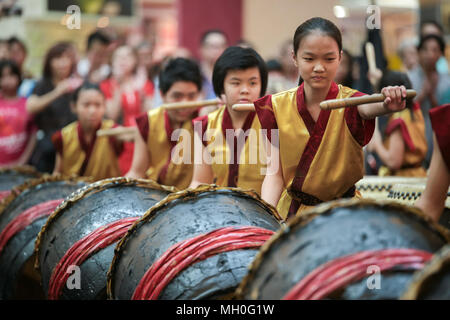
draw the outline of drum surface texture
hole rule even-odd
[[[222,188],[214,186],[201,186],[193,190],[189,189],[171,195],[147,212],[128,232],[118,245],[114,259],[108,274],[108,296],[112,299],[163,299],[167,300],[184,299],[219,299],[230,298],[236,287],[247,272],[247,268],[255,256],[260,246],[280,227],[279,216],[275,209],[261,200],[257,193],[236,188]],[[194,245],[199,244],[198,239],[205,235],[210,240],[215,240],[222,249],[209,255],[205,258],[192,261],[177,271],[169,281],[160,288],[160,293],[151,297],[134,295],[139,284],[146,286],[150,283],[142,280],[148,270],[175,246],[195,240]],[[218,232],[227,230],[224,236],[232,237],[234,233],[245,229],[242,234],[247,235],[248,229],[257,230],[248,232],[253,236],[260,232],[266,234],[260,245],[233,250],[227,245],[222,245],[228,240],[211,237]],[[197,253],[191,246],[178,252],[181,259],[189,259]],[[166,264],[167,272],[174,272],[182,263],[178,261],[175,265]],[[159,280],[152,279],[160,286],[162,286]]]
[[[442,227],[434,223],[419,210],[396,203],[370,200],[336,200],[318,206],[293,219],[263,246],[252,264],[248,275],[242,282],[236,292],[236,297],[243,299],[399,299],[415,271],[413,267],[401,265],[380,272],[382,267],[391,261],[387,258],[376,258],[384,254],[398,255],[400,250],[407,255],[422,253],[426,258],[413,258],[420,261],[428,259],[450,240],[450,234]],[[346,283],[339,283],[345,279],[353,279],[350,273],[357,270],[361,277]],[[325,295],[335,285],[334,289]],[[293,294],[299,289],[299,294]],[[368,261],[373,262],[365,266]]]
[[[27,180],[32,179],[38,178],[42,175],[32,167],[28,166],[21,166],[17,167],[0,169],[0,202],[9,195],[10,192],[13,188],[22,184]]]

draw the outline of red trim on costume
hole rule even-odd
[[[388,123],[388,125],[385,131],[387,137],[388,136],[395,130],[400,128],[401,132],[404,141],[406,145],[411,151],[415,151],[415,149],[416,149],[408,130],[406,124],[404,120],[400,118],[396,118]]]
[[[444,160],[447,166],[447,169],[450,170],[450,104],[445,104],[445,105],[433,108],[429,112],[432,127],[436,137],[437,142]]]
[[[261,128],[267,130],[267,138],[271,143],[271,129],[278,129],[278,127],[273,109],[272,102],[272,95],[268,95],[254,101],[255,110],[261,124]]]
[[[101,127],[102,123],[99,124],[99,125],[94,132],[94,133],[93,137],[89,145],[86,141],[85,142],[83,131],[80,123],[78,121],[77,125],[77,129],[80,146],[85,153],[85,158],[79,173],[80,176],[83,176],[87,167],[90,158],[97,138],[96,133]]]
[[[164,112],[165,129],[167,137],[168,140],[171,146],[169,156],[167,161],[163,167],[162,168],[158,176],[157,182],[161,184],[163,184],[163,182],[167,174],[168,168],[171,162],[171,158],[172,150],[176,145],[177,142],[171,140],[172,134],[174,130],[173,129],[170,123],[170,119],[168,114],[166,110]]]
[[[121,154],[124,150],[124,143],[121,141],[120,141],[113,136],[111,136],[110,138],[109,136],[109,141],[114,151],[117,156],[120,156]],[[112,128],[116,128],[120,126],[118,124],[114,124],[112,127]]]
[[[239,161],[241,150],[237,150],[238,138],[234,133],[233,135],[233,141],[229,141],[229,140],[226,134],[226,130],[233,130],[233,134],[235,131],[232,124],[231,117],[227,108],[225,108],[222,123],[222,133],[224,137],[227,141],[229,148],[233,145],[233,156],[232,163],[229,164],[228,177],[227,187],[237,187],[239,171]],[[247,130],[251,128],[252,123],[256,114],[255,112],[249,112],[243,125],[241,134],[244,134]],[[243,149],[248,137],[245,135]]]
[[[51,139],[57,153],[59,153],[61,156],[63,153],[63,143],[62,134],[60,130],[58,131],[57,131],[53,134]]]
[[[148,115],[149,114],[145,113],[137,117],[136,118],[136,124],[141,135],[146,144],[148,142],[149,128],[149,122]]]
[[[375,119],[366,120],[362,119],[358,111],[357,106],[352,108],[346,108],[344,116],[345,116],[346,123],[352,135],[355,139],[361,146],[365,146],[371,140],[375,127]],[[366,95],[366,94],[359,92],[355,92],[351,97],[358,97]]]

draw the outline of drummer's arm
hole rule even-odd
[[[267,151],[267,156],[268,162],[267,171],[262,185],[261,194],[262,199],[275,207],[276,207],[283,191],[284,187],[284,181],[282,172],[281,163],[279,152],[279,148],[271,145],[271,152]]]
[[[144,178],[147,170],[150,164],[150,161],[146,143],[140,134],[134,134],[134,150],[132,164],[130,170],[126,173],[125,177],[136,178]]]
[[[389,169],[394,170],[398,170],[402,165],[404,157],[405,145],[402,136],[400,128],[396,128],[389,136],[389,144],[387,149],[383,144],[378,129],[376,129],[373,139],[370,143],[372,148],[378,155],[382,161]]]
[[[362,118],[366,120],[373,119],[378,116],[394,112],[400,111],[404,109],[406,105],[406,100],[401,97],[406,97],[406,88],[403,86],[389,86],[382,89],[381,92],[386,96],[384,102],[372,103],[358,105],[358,112]]]
[[[421,197],[415,204],[416,207],[420,208],[423,212],[429,216],[435,221],[439,221],[441,215],[444,209],[445,203],[450,182],[450,172],[444,161],[435,136],[433,138],[434,144],[433,153],[429,171],[428,174],[427,185]]]
[[[53,169],[53,174],[58,174],[62,172],[62,166],[61,155],[57,152],[56,154],[54,170]]]
[[[194,140],[195,152],[193,174],[192,180],[188,188],[195,188],[201,184],[209,184],[213,183],[214,178],[214,174],[212,170],[211,164],[208,164],[203,157],[205,148],[200,138],[196,132],[194,135],[195,142]]]

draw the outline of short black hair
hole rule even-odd
[[[283,70],[281,63],[278,60],[274,59],[269,59],[266,64],[268,72],[273,71],[277,71],[282,72]]]
[[[15,36],[12,36],[7,40],[8,44],[10,47],[15,44],[19,45],[25,53],[27,53],[27,49],[26,46],[23,41],[22,41]]]
[[[268,73],[266,64],[259,54],[253,48],[244,48],[236,46],[232,46],[227,48],[217,60],[214,66],[212,79],[215,95],[220,96],[224,91],[224,81],[228,72],[232,70],[243,70],[254,67],[258,67],[261,79],[261,87],[260,96],[264,95],[267,89]]]
[[[421,37],[419,44],[417,48],[419,51],[424,47],[425,43],[426,42],[433,39],[434,40],[437,42],[442,53],[443,55],[445,51],[445,42],[442,37],[439,36],[434,34],[430,34],[423,37]]]
[[[104,96],[104,94],[100,88],[99,85],[86,81],[85,81],[72,93],[71,100],[75,105],[79,97],[81,91],[88,90],[95,90],[99,92]]]
[[[13,74],[17,76],[19,80],[18,87],[20,86],[22,80],[22,76],[19,68],[17,64],[13,60],[9,60],[3,59],[4,60],[0,60],[0,77],[2,76],[4,69],[9,68]]]
[[[438,21],[432,20],[426,20],[422,22],[420,26],[420,33],[422,36],[422,32],[423,28],[426,24],[430,24],[434,25],[439,30],[442,35],[444,32],[442,25],[437,22]]]
[[[167,93],[175,82],[181,81],[190,82],[194,83],[197,87],[200,92],[202,89],[202,83],[203,81],[199,66],[196,62],[190,59],[182,58],[176,58],[168,61],[167,63],[159,75],[159,87],[162,93],[165,94]]]
[[[94,31],[96,32],[91,33],[88,38],[87,41],[87,50],[89,50],[94,42],[97,41],[103,44],[104,45],[109,45],[111,42],[110,38],[103,33],[99,31]]]
[[[227,43],[229,42],[228,35],[227,37],[226,33],[219,29],[212,29],[204,32],[201,37],[200,44],[202,45],[205,43],[206,39],[210,34],[215,34],[213,33],[220,34],[225,38]]]

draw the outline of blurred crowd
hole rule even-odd
[[[27,57],[27,47],[23,41],[15,37],[0,40],[0,167],[29,164],[44,172],[52,172],[55,165],[55,147],[52,141],[53,134],[77,119],[70,106],[72,93],[85,81],[98,85],[106,99],[106,110],[105,117],[127,127],[136,126],[136,117],[147,111],[160,106],[162,102],[159,86],[159,72],[171,58],[180,57],[193,59],[193,54],[184,48],[178,48],[158,62],[153,57],[154,43],[143,41],[133,46],[119,43],[100,30],[96,30],[86,38],[86,50],[82,55],[71,42],[58,42],[48,49],[43,59],[42,73],[33,77],[24,67]],[[366,174],[393,174],[401,168],[405,169],[428,168],[432,151],[432,132],[428,113],[430,109],[450,102],[450,79],[448,62],[445,58],[445,41],[442,27],[437,22],[429,21],[422,24],[417,39],[407,39],[399,45],[398,54],[402,61],[402,70],[388,70],[381,56],[382,63],[377,63],[378,69],[369,71],[365,57],[354,57],[344,49],[339,69],[336,75],[335,82],[369,94],[377,92],[383,87],[389,85],[404,85],[417,91],[415,101],[408,106],[412,121],[417,121],[417,135],[410,133],[411,145],[403,138],[404,148],[394,148],[393,140],[389,142],[392,118],[379,119],[376,134],[366,149]],[[212,81],[212,75],[215,62],[225,49],[232,45],[252,47],[251,43],[244,40],[232,44],[222,30],[208,30],[199,40],[199,58],[196,62],[200,68],[203,79],[201,99],[215,99]],[[294,64],[292,56],[293,48],[292,41],[288,40],[280,46],[278,56],[266,61],[269,74],[267,94],[279,92],[298,86],[299,81],[298,69]],[[123,174],[130,169],[133,152],[133,142],[124,144],[125,150],[120,157],[120,169]],[[215,107],[202,108],[203,114],[213,111]],[[404,165],[407,157],[412,159],[409,164]],[[413,159],[407,152],[414,152]]]

